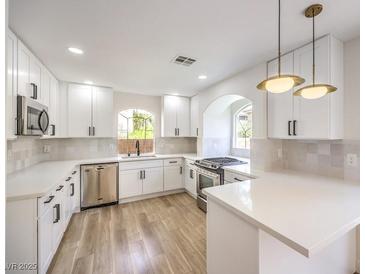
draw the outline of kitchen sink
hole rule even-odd
[[[142,155],[138,156],[136,155],[133,155],[129,156],[122,156],[121,159],[143,159],[154,158],[157,156],[155,155]]]

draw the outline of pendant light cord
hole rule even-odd
[[[281,27],[281,0],[278,0],[278,72],[279,78],[281,75],[281,29],[280,31]]]
[[[312,12],[312,26],[313,30],[312,35],[312,40],[313,54],[312,58],[313,58],[312,62],[313,62],[312,66],[313,84],[314,87],[315,83],[315,11],[313,7]]]

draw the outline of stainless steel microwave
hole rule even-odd
[[[43,105],[35,100],[28,98],[24,96],[19,96],[18,94],[17,99],[17,135],[34,136],[39,136],[43,135],[47,132],[49,125],[49,119],[48,110],[47,106]]]

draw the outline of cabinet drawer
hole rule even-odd
[[[255,178],[249,176],[236,173],[224,171],[224,180],[230,182],[230,183],[243,181],[253,179]]]
[[[167,159],[163,161],[163,165],[166,167],[167,166],[181,166],[182,164],[182,158],[173,158],[171,159]]]
[[[141,160],[137,160],[139,161],[125,162],[120,162],[119,165],[119,171],[128,170],[141,169],[157,167],[162,167],[163,165],[163,161],[161,160],[146,160],[148,161]]]
[[[38,217],[41,217],[47,210],[53,206],[55,199],[55,192],[53,191],[51,192],[50,192],[46,195],[42,197],[38,198]]]

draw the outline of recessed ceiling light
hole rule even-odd
[[[91,81],[84,81],[85,84],[89,85],[93,85],[93,82]]]
[[[78,48],[73,47],[69,47],[68,50],[73,53],[75,54],[79,54],[80,55],[84,53],[83,50],[82,50]]]
[[[200,75],[199,74],[198,79],[203,80],[207,79],[207,76],[205,75]]]

